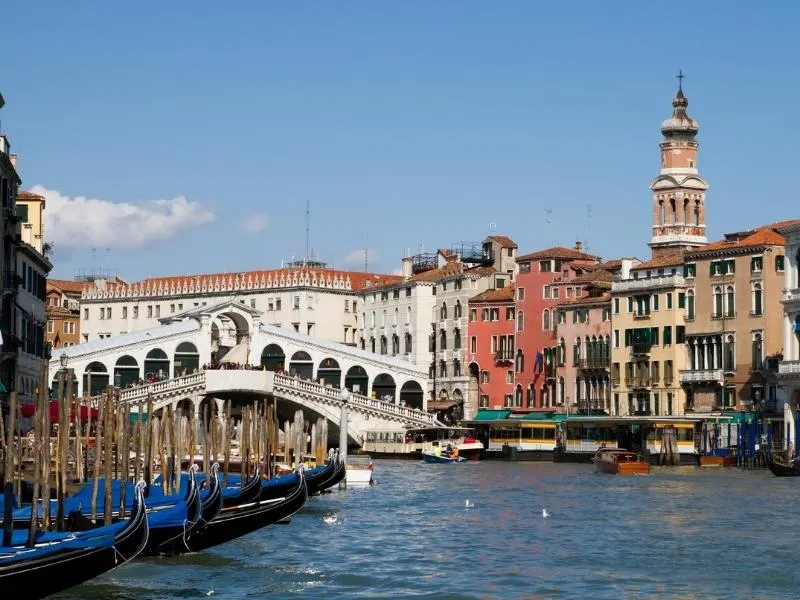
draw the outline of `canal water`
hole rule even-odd
[[[619,477],[595,474],[592,465],[487,462],[449,465],[384,460],[375,462],[376,485],[314,497],[289,525],[274,525],[207,552],[182,557],[137,561],[62,595],[58,599],[168,600],[210,597],[223,599],[282,598],[394,598],[411,596],[434,599],[527,598],[797,598],[800,587],[800,513],[797,509],[800,480],[774,477],[768,472],[731,469],[654,468],[650,476]],[[337,522],[328,525],[322,517],[335,513]]]

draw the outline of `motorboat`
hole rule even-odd
[[[645,458],[638,454],[624,449],[616,448],[600,448],[591,460],[595,465],[597,472],[622,475],[637,474],[647,475],[650,471],[650,464]]]
[[[456,463],[467,462],[467,458],[460,456],[449,456],[437,453],[435,450],[426,450],[422,452],[422,458],[425,463]]]
[[[358,486],[369,485],[373,483],[373,472],[374,466],[369,455],[354,455],[356,456],[347,455],[346,460],[346,480],[347,486]]]

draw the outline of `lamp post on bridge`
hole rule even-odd
[[[340,420],[339,459],[345,462],[347,457],[348,435],[348,408],[347,404],[350,397],[350,391],[345,387],[343,387],[340,392],[341,405]],[[346,489],[346,476],[339,484],[339,489]]]

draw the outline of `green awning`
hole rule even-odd
[[[558,415],[552,412],[531,412],[522,416],[521,419],[527,421],[537,421],[548,420],[550,421],[555,420]]]
[[[512,411],[510,410],[494,410],[488,409],[486,410],[479,410],[472,421],[490,421],[503,420],[508,418]]]
[[[130,412],[129,415],[129,420],[131,423],[135,423],[139,421],[141,416],[141,422],[147,422],[148,418],[148,413],[142,413],[134,412]]]

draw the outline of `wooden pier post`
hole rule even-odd
[[[102,459],[103,439],[103,430],[105,418],[105,403],[98,398],[98,415],[95,428],[94,459],[93,470],[93,482],[91,508],[90,516],[91,520],[96,521],[97,509],[97,500],[99,484],[100,468]]]
[[[149,488],[152,483],[153,440],[153,398],[152,394],[148,394],[147,401],[147,423],[145,439],[145,461],[144,466],[145,492],[145,496],[149,498]]]
[[[113,403],[113,388],[109,385],[106,390],[106,427],[107,433],[105,446],[104,469],[104,525],[110,525],[112,521],[112,478],[113,452],[113,447],[115,435],[116,413]]]
[[[120,435],[121,437],[117,447],[118,456],[122,455],[120,475],[120,481],[119,514],[120,518],[125,518],[125,508],[127,497],[127,485],[130,474],[130,444],[129,440],[130,422],[130,410],[128,404],[120,404],[120,393],[118,389],[115,392],[116,402],[119,410],[122,416],[121,420],[122,424]]]
[[[10,546],[12,541],[14,498],[14,457],[16,420],[17,402],[16,392],[10,392],[9,413],[5,442],[4,490],[4,515],[3,546]]]
[[[226,400],[225,417],[225,431],[226,433],[224,439],[224,465],[223,470],[224,474],[223,481],[223,488],[228,486],[229,465],[231,450],[231,441],[233,433],[232,410],[231,400]]]
[[[34,423],[34,462],[33,485],[33,499],[31,509],[31,514],[29,524],[29,531],[27,543],[27,547],[34,547],[36,542],[36,536],[38,528],[38,505],[41,487],[43,445],[42,424],[40,412],[46,404],[42,399],[41,390],[36,399],[36,409]],[[11,517],[7,517],[7,523],[13,526],[11,521]]]

